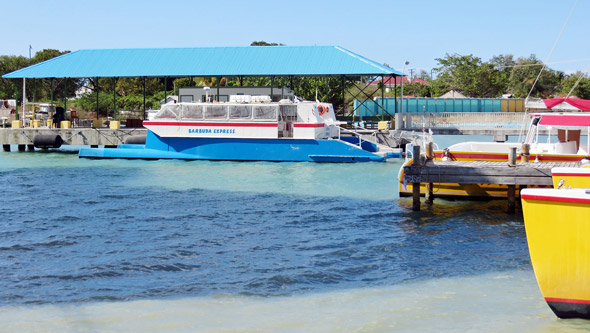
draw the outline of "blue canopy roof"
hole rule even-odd
[[[79,50],[3,75],[4,78],[41,78],[64,77],[74,78],[89,77],[139,77],[192,76],[290,76],[365,75],[401,75],[401,73],[338,46],[248,46],[246,47],[217,47],[171,48],[121,49],[107,49]]]

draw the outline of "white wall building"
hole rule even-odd
[[[270,96],[271,96],[272,101],[278,101],[282,99],[289,99],[293,100],[295,96],[294,91],[288,88],[284,87],[219,87],[219,101],[224,102],[229,101],[229,96],[234,95]],[[179,90],[179,102],[204,102],[206,98],[206,92],[203,87],[181,87]],[[208,94],[210,101],[216,100],[218,87],[210,87]]]

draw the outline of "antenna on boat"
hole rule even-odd
[[[316,87],[315,97],[316,103],[320,103],[318,99],[318,88]]]
[[[567,18],[552,48],[546,58],[540,71],[532,85],[530,90],[525,100],[525,111],[523,114],[523,119],[521,129],[519,135],[519,143],[522,136],[525,124],[527,114],[527,110],[526,105],[532,92],[548,62],[560,39],[573,13],[579,1],[580,0],[576,0],[576,1]]]
[[[209,95],[210,87],[208,86],[204,86],[203,89],[204,90],[206,95],[205,102],[209,102]]]

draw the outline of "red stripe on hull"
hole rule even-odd
[[[500,153],[496,154],[469,153],[455,152],[450,152],[448,156],[452,159],[461,160],[480,160],[484,161],[489,160],[507,160],[508,154],[504,154]],[[538,159],[539,161],[548,162],[577,162],[585,157],[581,155],[577,156],[551,155],[534,155],[534,154],[530,156],[530,160]],[[440,158],[444,155],[441,153],[436,153],[435,156],[436,158]],[[520,161],[520,156],[518,156],[516,160]]]
[[[146,125],[169,126],[198,126],[221,127],[278,127],[278,123],[241,123],[237,122],[227,123],[213,123],[191,122],[145,122],[142,124]]]
[[[573,304],[590,304],[590,300],[581,300],[573,299],[555,298],[545,297],[545,300],[548,302],[570,303]]]
[[[525,195],[520,194],[522,199],[535,200],[547,201],[560,202],[579,203],[586,204],[590,204],[590,199],[575,198],[561,197],[549,196],[535,195],[523,194]]]

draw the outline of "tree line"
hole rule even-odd
[[[330,102],[338,109],[351,105],[353,99],[374,96],[381,96],[382,84],[366,89],[362,88],[362,84],[336,77],[183,77],[179,78],[74,78],[33,79],[27,81],[26,98],[31,102],[47,102],[52,100],[58,105],[67,103],[68,107],[95,111],[97,107],[100,114],[106,115],[115,108],[114,101],[118,110],[143,110],[144,104],[147,109],[159,109],[159,102],[167,95],[177,95],[179,87],[226,86],[281,86],[293,89],[298,96],[308,100],[320,100]],[[436,58],[437,66],[429,73],[423,69],[416,77],[424,80],[404,84],[404,95],[412,95],[418,97],[437,97],[450,90],[458,90],[470,97],[485,98],[497,98],[507,93],[517,98],[532,97],[545,98],[567,94],[581,98],[590,99],[590,78],[584,73],[579,72],[568,75],[549,68],[533,55],[527,58],[516,58],[512,55],[498,55],[487,61],[472,55],[447,54],[442,58]],[[5,74],[70,52],[51,49],[46,49],[36,53],[34,57],[28,58],[20,56],[0,56],[0,75]],[[22,100],[22,80],[0,78],[0,99],[11,99]],[[88,87],[90,91],[78,99],[73,99],[80,87]],[[397,90],[386,92],[385,96],[390,97],[401,94],[401,88],[398,84]],[[354,79],[368,83],[376,78],[365,77]],[[283,45],[261,41],[251,45]],[[431,77],[432,73],[436,73],[435,78]]]
[[[493,56],[489,61],[484,61],[480,58],[472,55],[447,54],[442,58],[436,58],[438,65],[431,71],[437,75],[434,79],[424,70],[417,76],[428,83],[411,83],[404,87],[404,94],[411,94],[421,97],[437,97],[451,90],[457,90],[468,96],[478,98],[497,98],[505,94],[510,94],[516,98],[532,97],[537,98],[546,98],[569,95],[590,100],[590,80],[586,73],[578,72],[567,75],[563,72],[551,69],[533,55],[526,58],[515,58],[512,54]]]

